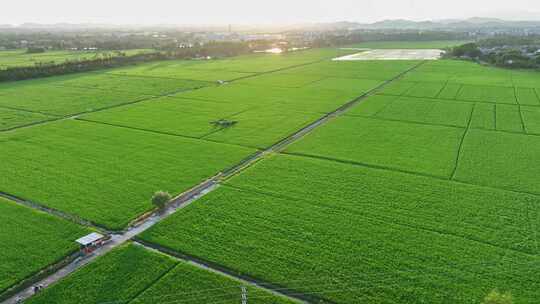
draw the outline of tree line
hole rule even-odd
[[[4,70],[0,70],[0,82],[21,80],[61,75],[73,73],[85,72],[108,68],[113,68],[142,63],[161,60],[192,59],[214,57],[230,57],[252,52],[248,43],[240,42],[211,42],[203,45],[197,45],[190,47],[173,49],[148,53],[137,54],[129,56],[107,56],[83,60],[70,60],[60,63],[37,63],[33,66],[25,67],[11,67]]]
[[[475,43],[470,43],[452,48],[447,52],[446,57],[472,60],[477,62],[490,64],[495,66],[507,68],[536,69],[540,69],[540,43],[536,40],[530,38],[516,37],[503,37],[498,39],[493,38]]]

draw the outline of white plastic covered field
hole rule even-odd
[[[360,52],[355,54],[340,57],[332,59],[335,61],[344,61],[367,60],[436,60],[440,58],[444,51],[439,49],[371,49],[365,50],[365,49]]]

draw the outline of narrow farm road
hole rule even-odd
[[[219,187],[219,183],[247,168],[268,154],[279,152],[291,144],[332,119],[341,115],[351,108],[391,83],[401,78],[406,74],[421,66],[426,61],[422,61],[417,64],[340,107],[332,112],[327,114],[264,150],[260,151],[245,159],[231,168],[214,176],[191,189],[181,194],[174,199],[165,210],[160,213],[154,213],[149,216],[138,221],[122,233],[110,235],[111,239],[108,243],[94,252],[90,255],[76,259],[71,263],[61,268],[49,276],[32,285],[41,285],[45,288],[51,285],[110,251],[115,248],[131,240],[157,223],[163,220],[177,211],[188,206],[194,201]],[[262,288],[273,294],[278,294],[299,303],[307,303],[301,293],[295,292],[295,296],[288,295],[277,289],[273,289],[271,283],[245,279],[224,271],[207,266],[199,263],[198,266]],[[31,286],[6,299],[2,304],[17,304],[33,295],[33,290]],[[192,260],[184,259],[188,263],[196,263]]]

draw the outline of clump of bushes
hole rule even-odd
[[[168,192],[162,191],[158,191],[153,194],[151,201],[153,205],[157,207],[159,210],[163,210],[166,207],[167,203],[171,201],[172,197]]]

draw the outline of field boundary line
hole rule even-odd
[[[493,127],[494,129],[492,130],[497,131],[498,131],[497,128],[497,104],[494,104],[493,107],[494,123]]]
[[[0,191],[0,196],[13,202],[19,205],[46,213],[53,216],[66,220],[85,227],[89,227],[99,231],[100,232],[108,234],[115,232],[89,220],[84,219],[76,215],[68,213],[46,206],[46,205],[22,198],[12,194]]]
[[[266,291],[280,297],[284,297],[297,303],[304,303],[308,304],[312,302],[317,302],[321,300],[320,298],[307,296],[300,292],[288,289],[283,286],[264,281],[213,262],[168,248],[168,247],[145,241],[136,237],[133,243],[142,247],[148,250],[164,254],[175,259],[196,267],[246,284]],[[333,303],[331,302],[325,301],[325,303]]]
[[[156,95],[150,94],[141,94],[141,97],[131,101],[86,111],[64,115],[52,115],[57,117],[56,118],[18,126],[10,128],[7,130],[0,130],[0,132],[4,132],[11,131],[23,128],[31,127],[52,122],[69,119],[83,115],[107,110],[120,107],[127,106],[142,102],[169,96],[184,92],[197,90],[202,88],[215,87],[215,82],[190,79],[175,79],[173,80],[200,82],[210,84],[207,86],[203,86],[191,88],[175,90]],[[301,64],[289,66],[265,72],[255,73],[226,81],[229,83],[244,79],[250,78],[282,71],[295,68],[323,62],[332,57],[325,57],[321,59]],[[116,77],[121,77],[123,76],[107,72],[99,71],[82,72],[82,74],[86,73],[103,74],[109,74]],[[77,88],[81,89],[86,87],[72,86],[60,84],[56,84],[55,87]],[[104,91],[104,89],[96,88],[92,88],[90,89]],[[45,115],[50,115],[38,112],[37,113]],[[136,78],[141,76],[132,76]]]
[[[445,90],[449,83],[449,82],[448,78],[442,87],[439,91],[433,98],[435,99],[439,99],[438,96],[440,96],[441,93]]]
[[[164,272],[156,278],[144,288],[133,296],[128,300],[123,301],[120,303],[116,303],[119,304],[127,304],[131,303],[138,298],[138,297],[151,288],[172,271],[178,266],[178,262],[177,262],[170,267]]]
[[[41,120],[25,124],[14,126],[9,128],[1,129],[0,128],[0,132],[7,132],[15,130],[21,128],[31,127],[32,126],[49,122],[57,121],[59,119],[53,118],[49,119]]]
[[[425,174],[417,172],[408,171],[396,169],[388,167],[372,165],[353,161],[344,160],[333,158],[321,156],[317,156],[306,154],[299,153],[295,152],[288,152],[284,151],[279,154],[289,155],[299,157],[303,157],[322,160],[327,161],[331,161],[336,162],[378,170],[392,171],[395,172],[429,178],[433,178],[438,180],[455,182],[464,185],[481,187],[500,191],[504,191],[522,195],[528,195],[540,198],[540,193],[537,193],[525,191],[521,191],[509,188],[501,187],[497,187],[490,185],[478,183],[473,183],[457,179],[450,180],[450,179],[439,176]],[[485,130],[488,131],[494,131],[492,130]]]
[[[323,62],[330,59],[334,58],[335,54],[331,56],[327,56],[313,61],[303,63],[280,68],[273,70],[261,72],[251,75],[249,75],[229,80],[228,82],[232,82],[245,79],[259,76],[283,71],[300,67],[306,66]],[[254,73],[252,72],[246,72],[234,71],[230,70],[233,72],[244,73]]]
[[[427,227],[428,226],[417,225],[414,223],[409,223],[402,221],[392,221],[383,217],[378,217],[376,213],[351,213],[356,215],[366,221],[370,221],[376,223],[381,223],[387,225],[392,225],[402,227],[406,227],[418,231],[422,231],[434,234],[449,236],[454,238],[461,239],[507,251],[532,257],[536,257],[538,253],[533,253],[517,249],[510,246],[499,245],[499,244],[478,238],[470,237],[466,235],[440,229]],[[291,196],[281,196],[274,193],[237,186],[231,185],[223,185],[224,188],[228,188],[247,193],[276,198],[284,200],[289,200],[298,202],[302,202],[313,205],[313,201],[304,198]]]
[[[24,289],[30,288],[37,282],[53,274],[57,271],[76,260],[80,255],[79,251],[75,250],[64,256],[52,263],[32,274],[31,274],[20,281],[6,288],[2,291],[0,291],[0,301],[6,300],[18,293],[19,290]]]
[[[129,126],[111,123],[98,121],[79,117],[73,118],[79,121],[104,125],[112,127],[119,128],[127,129],[135,131],[145,132],[168,136],[176,137],[193,140],[198,140],[203,141],[208,143],[212,143],[238,147],[247,148],[258,150],[260,150],[260,148],[243,145],[226,142],[210,140],[205,138],[206,136],[218,131],[221,131],[222,129],[217,130],[199,137],[178,134],[161,131],[154,130],[150,129],[140,128]]]
[[[521,108],[521,105],[518,105],[518,111],[520,116],[521,124],[521,128],[525,134],[528,134],[527,128],[525,122]]]
[[[442,101],[447,102],[451,102],[472,103],[479,103],[488,104],[495,105],[493,104],[511,105],[516,106],[516,104],[514,103],[502,102],[494,102],[483,100],[477,100],[457,99],[445,98],[435,97],[437,98],[431,97],[419,97],[411,96],[400,94],[393,94],[382,92],[381,91],[380,95],[389,96],[395,96],[408,98],[415,99],[428,99],[437,100],[438,102]],[[527,105],[527,106],[536,108],[540,107],[540,103],[539,105]]]
[[[273,145],[266,150],[269,152],[279,152],[292,143],[306,135],[316,128],[324,124],[334,118],[340,116],[353,107],[391,83],[401,78],[406,74],[426,63],[425,61],[421,61],[410,68],[398,74],[392,78],[365,92],[361,95],[342,105],[335,110],[326,114],[317,120],[309,124]]]
[[[476,104],[474,104],[470,112],[467,126],[464,131],[458,147],[458,148],[455,161],[455,165],[451,175],[450,178],[452,180],[455,178],[459,164],[465,139],[470,129],[470,127],[472,123],[472,119],[476,106]]]
[[[513,87],[513,92],[517,106],[518,106],[518,111],[520,116],[521,124],[521,128],[525,134],[528,134],[523,115],[521,108],[522,105],[521,104],[518,97],[518,89],[515,84],[514,79],[513,73],[510,74]]]
[[[129,241],[139,234],[145,231],[160,221],[179,210],[188,206],[194,201],[215,189],[218,185],[216,181],[217,177],[213,177],[175,197],[163,212],[158,212],[155,211],[144,215],[140,222],[133,221],[127,229],[119,234],[109,234],[110,238],[105,245],[95,250],[92,254],[75,259],[68,264],[58,269],[53,273],[43,278],[39,278],[31,283],[41,285],[46,288],[69,275],[84,266],[89,264],[99,257],[109,252],[115,248]],[[34,295],[33,285],[20,290],[13,290],[11,297],[5,300],[2,304],[17,304],[19,299],[26,300]]]
[[[29,113],[38,114],[46,116],[55,117],[53,118],[62,117],[62,115],[53,114],[41,112],[42,111],[37,111],[25,109],[14,107],[4,105],[0,105],[0,108],[2,108],[17,111],[25,112]]]
[[[305,153],[296,152],[292,152],[282,151],[281,154],[316,159],[336,162],[345,164],[354,165],[360,166],[368,168],[382,170],[391,171],[425,177],[429,178],[433,178],[443,180],[447,180],[449,179],[442,176],[434,175],[426,173],[412,171],[381,165],[372,164],[351,160],[330,157]]]
[[[32,125],[20,126],[12,128],[10,131],[20,129],[52,122],[66,120],[79,117],[78,116],[94,113],[116,108],[127,106],[164,97],[187,91],[191,91],[206,88],[206,86],[193,88],[183,89],[168,92],[161,95],[144,95],[136,99],[117,104],[107,106],[87,111],[78,112],[60,116],[58,115],[53,119],[36,123]]]
[[[536,97],[537,97],[537,103],[539,103],[540,105],[540,94],[537,88],[532,88],[533,92],[534,92]]]
[[[471,242],[480,244],[491,247],[524,255],[531,257],[537,257],[539,254],[520,250],[510,246],[506,246],[478,238],[470,237],[464,234],[457,233],[441,229],[426,227],[428,226],[417,225],[414,223],[409,223],[402,221],[397,221],[382,217],[378,217],[376,213],[365,213],[357,212],[359,213],[351,213],[356,215],[366,221],[370,221],[376,223],[381,223],[387,225],[392,225],[402,227],[406,227],[418,231],[422,231],[434,234],[449,236],[458,239],[462,239]],[[310,205],[315,205],[313,201],[299,197],[285,196],[281,196],[274,193],[247,188],[237,186],[223,185],[223,187],[233,189],[242,192],[281,199],[307,203]]]
[[[403,97],[408,98],[407,96],[397,95],[392,95],[392,97],[396,97],[395,98],[376,111],[376,112],[369,116],[367,117],[378,118],[379,113],[380,114],[391,106]],[[389,95],[384,95],[384,93],[380,95],[383,96],[391,96]],[[347,116],[355,116],[350,114]]]
[[[165,77],[159,76],[140,75],[134,74],[124,74],[113,72],[105,72],[104,74],[122,78],[124,77],[127,78],[139,78],[160,79],[169,80],[184,81],[188,81],[201,82],[215,84],[216,82],[217,81],[204,80],[200,80],[188,78]],[[218,70],[210,70],[213,71],[220,71]],[[194,69],[190,69],[188,70],[192,70]]]

